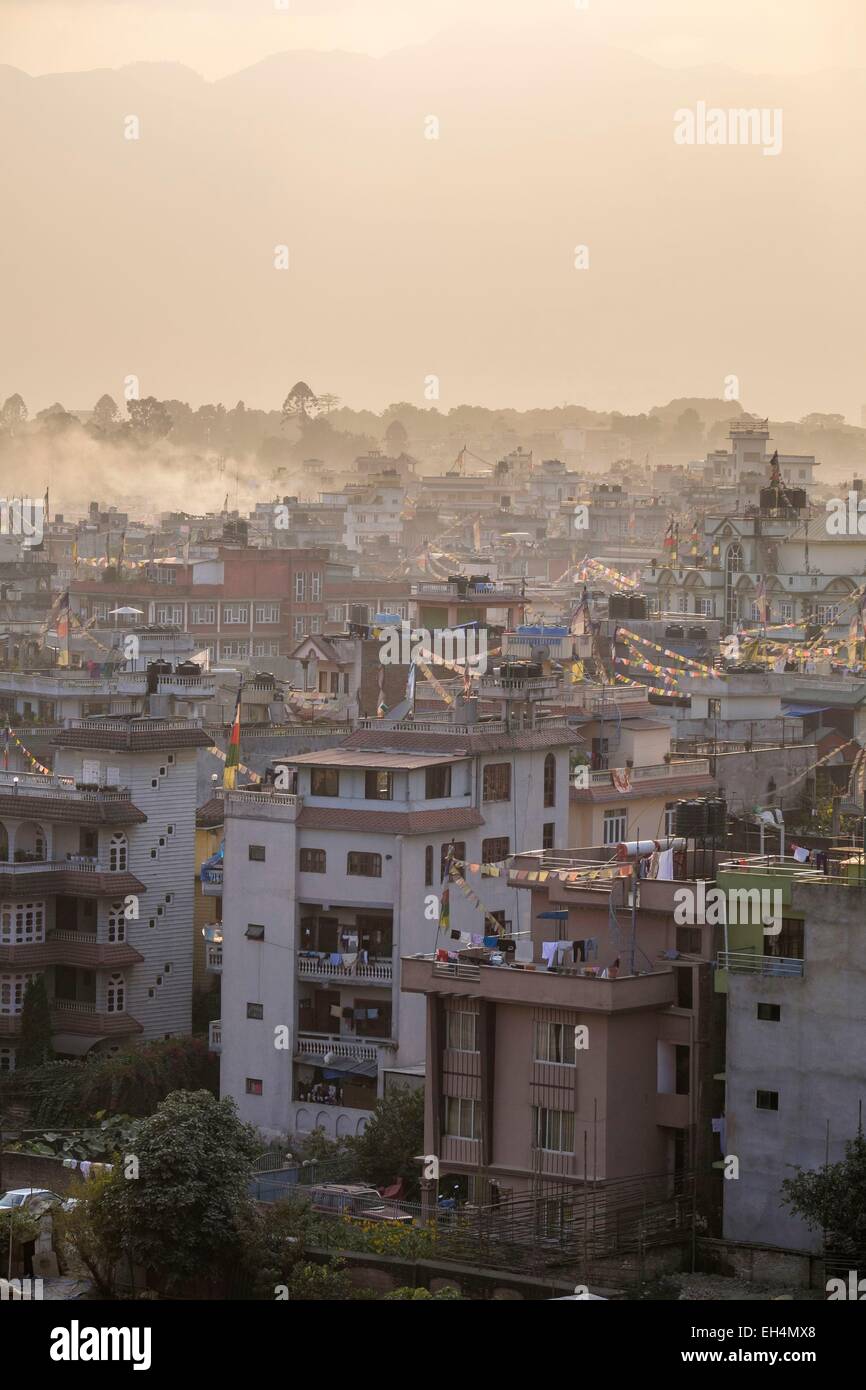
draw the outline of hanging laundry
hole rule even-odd
[[[658,880],[673,880],[673,849],[668,849],[658,854],[658,864],[656,876]]]

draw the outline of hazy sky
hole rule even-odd
[[[866,389],[862,344],[866,297],[861,255],[866,236],[866,0],[589,0],[585,10],[571,0],[287,0],[136,0],[0,0],[0,144],[5,172],[0,258],[7,266],[0,340],[0,398],[20,390],[33,411],[58,399],[70,409],[90,406],[106,389],[119,400],[129,374],[140,378],[142,394],[275,407],[298,377],[358,408],[405,400],[424,406],[427,375],[441,376],[441,410],[463,402],[520,408],[571,401],[598,409],[644,410],[678,396],[721,396],[735,374],[744,408],[784,418],[837,410],[858,424]],[[672,136],[674,111],[700,103],[784,109],[784,145],[774,159],[758,148],[679,147]],[[576,271],[575,250],[586,243],[592,253],[588,273]],[[430,112],[442,117],[441,140],[423,133]],[[141,139],[124,134],[128,112],[141,119]],[[290,250],[289,272],[274,266],[275,248]]]
[[[2,60],[31,74],[76,70],[148,60],[184,62],[208,78],[219,77],[272,53],[290,48],[343,49],[376,55],[426,39],[455,23],[475,22],[501,27],[569,16],[595,40],[616,44],[667,65],[725,63],[751,72],[796,72],[836,66],[866,66],[866,6],[862,0],[587,0],[585,7],[573,0],[0,0]]]

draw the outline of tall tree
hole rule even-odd
[[[143,439],[158,439],[168,434],[172,426],[171,416],[162,402],[153,396],[130,400],[127,405],[130,422],[133,432]]]
[[[312,389],[304,381],[299,381],[291,388],[282,405],[282,416],[284,425],[288,420],[296,420],[302,422],[315,416],[319,410],[319,401]]]
[[[377,1101],[372,1116],[363,1134],[346,1140],[346,1147],[357,1162],[360,1175],[366,1181],[376,1186],[386,1186],[402,1179],[408,1191],[417,1190],[420,1177],[420,1168],[416,1157],[423,1152],[424,1128],[424,1094],[421,1088],[398,1087],[387,1096]]]
[[[42,1065],[53,1057],[51,1015],[44,975],[39,975],[28,982],[23,999],[21,1017],[21,1038],[16,1059],[18,1068],[25,1069]]]
[[[111,396],[106,393],[101,396],[94,407],[92,418],[92,422],[96,428],[106,433],[110,432],[115,426],[118,420],[119,411],[116,403]]]
[[[850,1251],[858,1256],[866,1253],[866,1140],[860,1128],[855,1137],[846,1142],[844,1159],[816,1170],[797,1168],[795,1177],[783,1179],[781,1190],[783,1205],[802,1218],[811,1230],[826,1230],[828,1247],[840,1253]]]
[[[8,434],[13,435],[26,423],[28,415],[27,408],[23,399],[20,394],[16,393],[6,399],[0,411],[0,425]]]
[[[120,1249],[131,1261],[153,1271],[159,1288],[168,1291],[188,1287],[205,1276],[224,1273],[237,1256],[239,1244],[238,1228],[250,1205],[247,1193],[253,1160],[262,1147],[253,1127],[240,1121],[231,1098],[217,1099],[207,1091],[178,1091],[167,1096],[153,1115],[142,1121],[135,1150],[139,1172],[136,1181],[128,1181],[119,1167],[99,1200],[106,1228],[114,1231]]]

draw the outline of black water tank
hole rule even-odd
[[[793,488],[787,490],[788,505],[798,511],[805,509],[807,504],[807,494],[805,489],[801,488]]]
[[[721,798],[709,798],[706,803],[707,809],[707,834],[716,839],[723,839],[727,831],[727,811],[726,802]]]
[[[628,616],[633,619],[645,619],[647,616],[647,600],[645,595],[639,594],[632,594],[629,598],[628,602],[629,606]]]
[[[200,665],[192,661],[185,661],[178,664],[176,668],[176,675],[196,676],[201,674],[201,669]]]
[[[630,617],[630,595],[615,593],[610,596],[608,607],[608,614],[609,618],[621,619]]]

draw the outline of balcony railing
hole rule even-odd
[[[736,973],[754,974],[767,977],[790,977],[803,978],[805,973],[805,960],[798,958],[790,958],[759,955],[748,951],[721,951],[718,956],[718,967]]]
[[[221,1052],[222,1043],[221,1020],[216,1020],[209,1023],[208,1045],[211,1052],[217,1053]]]
[[[317,978],[331,980],[341,980],[372,984],[391,984],[393,980],[393,966],[391,960],[374,961],[366,964],[357,963],[351,967],[309,957],[299,956],[297,962],[298,974],[307,978]]]
[[[209,945],[206,949],[206,971],[218,974],[222,972],[223,964],[223,949],[221,945]]]
[[[95,1014],[97,1010],[95,1002],[64,999],[56,996],[50,1000],[52,1009],[68,1013],[91,1015]]]
[[[320,1057],[332,1056],[338,1058],[368,1061],[378,1061],[380,1046],[397,1046],[393,1041],[383,1040],[379,1043],[357,1041],[339,1036],[314,1035],[299,1033],[296,1042],[296,1054]]]
[[[69,872],[108,873],[108,869],[97,861],[84,856],[75,856],[68,859],[58,861],[36,860],[12,863],[0,863],[0,876],[14,876],[38,873]]]

